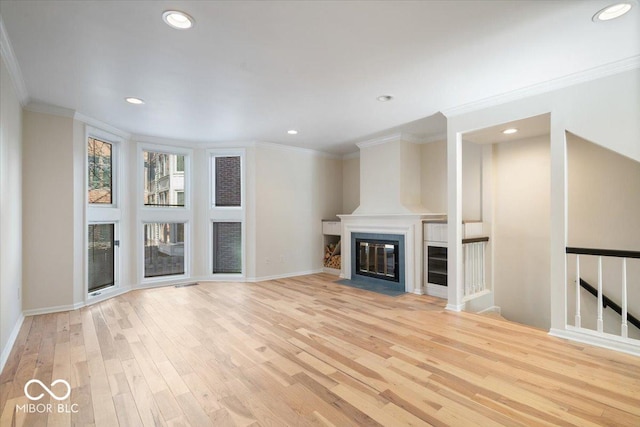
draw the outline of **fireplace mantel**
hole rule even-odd
[[[342,247],[342,257],[346,260],[351,259],[351,233],[367,233],[394,234],[404,236],[405,266],[405,292],[420,294],[426,293],[422,282],[422,223],[426,220],[439,220],[446,219],[446,215],[442,214],[426,213],[379,213],[365,214],[360,213],[347,215],[337,215],[341,220],[342,235],[341,239],[345,243]],[[342,262],[341,277],[347,279],[352,279],[352,268],[350,262]]]

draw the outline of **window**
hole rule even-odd
[[[144,206],[151,206],[174,207],[185,207],[184,197],[185,183],[184,171],[185,157],[183,154],[175,154],[147,151],[143,151],[144,169]],[[180,201],[177,196],[178,192],[182,192],[183,197]]]
[[[88,292],[90,293],[111,286],[115,285],[115,248],[117,244],[115,240],[115,223],[107,224],[90,224],[88,227]]]
[[[212,225],[209,243],[210,252],[209,257],[211,274],[244,274],[246,240],[244,234],[246,214],[244,183],[245,149],[213,149],[208,151],[210,158],[210,199],[209,219]]]
[[[214,158],[214,205],[217,207],[241,207],[241,160],[240,156],[215,156]]]
[[[242,246],[241,223],[237,222],[213,222],[213,273],[242,273]]]
[[[113,181],[112,183],[113,161],[113,147],[111,143],[106,142],[93,138],[88,138],[88,202],[91,204],[105,204],[109,205],[113,203],[112,191]]]
[[[86,152],[85,169],[87,178],[87,199],[84,207],[85,219],[84,227],[86,239],[84,248],[86,259],[84,267],[85,277],[83,291],[87,300],[104,292],[110,292],[119,285],[120,258],[118,234],[121,230],[121,206],[122,199],[119,198],[119,155],[123,154],[119,149],[122,143],[122,138],[108,132],[87,126],[85,130]]]
[[[185,244],[184,246],[185,227],[185,223],[146,223],[144,226],[144,278],[174,275],[180,275],[185,273]]]

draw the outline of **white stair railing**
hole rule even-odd
[[[628,325],[629,321],[640,328],[640,324],[637,319],[628,314],[627,260],[640,258],[640,252],[613,250],[566,247],[567,257],[575,255],[575,309],[574,326],[575,330],[586,332],[590,334],[595,334],[602,337],[613,336],[621,338],[626,341],[637,343],[639,341],[628,338]],[[621,283],[621,301],[620,306],[603,293],[603,257],[622,259]],[[581,289],[585,289],[597,298],[597,310],[595,326],[595,330],[584,327],[584,317],[582,316]],[[581,259],[588,257],[597,257],[597,289],[584,280],[581,274]],[[610,307],[619,314],[621,319],[620,324],[619,335],[605,332],[604,317],[604,311],[605,307]]]
[[[486,290],[486,248],[488,241],[488,237],[481,237],[479,238],[463,239],[463,246],[464,297],[469,298]]]

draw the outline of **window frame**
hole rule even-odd
[[[122,162],[124,138],[103,130],[86,125],[84,135],[83,187],[84,189],[83,202],[85,217],[84,223],[83,252],[84,267],[83,282],[83,292],[85,304],[89,304],[103,299],[107,296],[118,293],[121,289],[122,257],[120,232],[122,219],[122,177],[123,173]],[[114,285],[90,292],[89,291],[89,259],[88,255],[89,245],[89,239],[88,232],[89,226],[97,224],[114,224],[114,238],[119,244],[114,246]],[[101,204],[89,203],[89,174],[88,141],[90,137],[112,145],[112,160],[111,183],[112,199],[110,204]]]
[[[188,262],[188,246],[189,224],[185,221],[175,221],[169,220],[165,221],[159,220],[161,221],[144,221],[141,228],[142,234],[142,240],[141,244],[142,250],[140,261],[140,265],[142,272],[142,278],[145,283],[163,282],[169,280],[184,279],[189,277]],[[181,274],[171,274],[145,277],[145,229],[146,225],[155,223],[164,224],[170,224],[174,223],[179,224],[183,224],[183,240],[184,245],[183,249],[184,253],[183,257],[184,259],[184,272]]]
[[[87,244],[85,255],[87,257],[86,270],[86,293],[91,297],[97,297],[106,292],[112,291],[119,287],[120,265],[119,261],[120,255],[120,229],[119,222],[113,221],[91,221],[86,224],[85,229]],[[113,249],[114,251],[114,284],[97,289],[93,291],[89,291],[89,267],[88,269],[89,259],[88,255],[89,247],[88,228],[93,225],[113,225],[114,227],[113,235],[114,245]]]
[[[246,195],[246,150],[243,148],[222,148],[220,149],[208,149],[207,154],[209,181],[208,217],[207,250],[207,271],[208,277],[217,280],[234,280],[245,279],[247,272],[247,246],[246,242],[247,236],[247,223],[246,218],[247,214]],[[213,234],[214,222],[240,222],[241,232],[241,273],[213,273]],[[241,186],[240,184],[241,197],[240,206],[215,206],[215,157],[228,157],[237,155],[240,159],[240,174]]]
[[[191,277],[193,260],[193,239],[192,226],[194,219],[192,200],[192,184],[194,158],[192,149],[174,145],[164,145],[142,142],[137,142],[136,166],[137,182],[135,194],[136,200],[135,204],[137,214],[136,225],[136,249],[138,262],[136,267],[138,283],[138,287],[151,287],[169,282],[176,282],[183,281]],[[144,151],[168,154],[184,155],[184,190],[185,206],[149,206],[144,204],[144,183],[145,176]],[[145,237],[145,225],[150,223],[184,223],[184,273],[173,275],[145,277],[144,265]]]
[[[244,210],[245,206],[245,149],[221,150],[216,150],[212,149],[208,150],[209,160],[209,181],[210,185],[209,198],[209,206],[213,209],[238,210]],[[241,195],[240,200],[240,206],[220,206],[216,205],[216,191],[215,174],[216,170],[215,159],[219,157],[240,157],[240,179],[241,183],[240,188]]]
[[[191,209],[191,200],[190,196],[191,192],[191,182],[190,178],[192,174],[191,169],[191,159],[193,150],[180,147],[155,145],[156,144],[140,144],[138,156],[139,160],[138,164],[140,168],[138,190],[138,200],[136,204],[140,206],[144,209],[158,210],[162,209],[175,210],[185,210],[187,211]],[[169,205],[165,206],[161,205],[146,205],[144,202],[144,181],[146,173],[144,162],[144,152],[151,152],[169,155],[179,155],[184,156],[184,171],[177,171],[177,159],[176,162],[176,172],[180,172],[183,174],[184,184],[183,193],[184,191],[184,206]]]

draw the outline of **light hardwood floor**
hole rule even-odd
[[[253,284],[233,283],[207,283],[181,288],[168,287],[136,291],[76,311],[27,317],[1,378],[0,422],[2,426],[66,426],[70,425],[123,426],[215,426],[402,425],[470,426],[592,425],[640,426],[640,358],[551,338],[543,331],[489,317],[444,311],[442,300],[409,294],[394,298],[337,285],[334,276],[320,274]],[[52,404],[52,412],[29,413],[23,385],[34,377],[48,385],[58,378],[68,380],[72,388],[70,397],[58,403],[47,394],[35,403]],[[29,390],[32,395],[45,391],[34,383]],[[65,394],[63,384],[52,388],[57,395]]]

